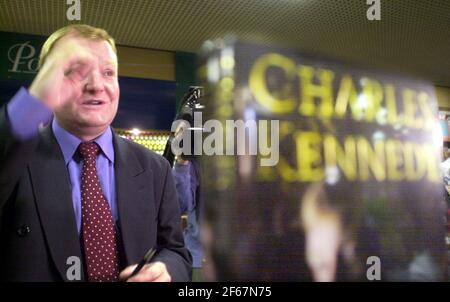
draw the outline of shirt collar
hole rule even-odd
[[[66,166],[73,157],[79,145],[82,141],[77,137],[60,126],[55,117],[52,122],[52,128],[55,136],[61,148],[64,158]],[[110,162],[114,163],[114,156],[113,139],[111,127],[108,127],[105,132],[98,137],[94,140],[99,146],[103,153],[108,159]]]

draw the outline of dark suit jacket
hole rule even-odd
[[[71,197],[70,178],[59,146],[49,125],[40,132],[39,137],[26,142],[17,141],[12,134],[4,107],[0,111],[0,280],[9,281],[68,281],[67,270],[74,264],[67,259],[73,255],[83,260]],[[165,263],[173,281],[189,281],[191,276],[191,257],[184,244],[181,228],[180,213],[174,183],[168,162],[163,158],[139,145],[114,135],[116,192],[119,215],[119,227],[123,244],[125,266],[139,262],[148,249],[153,246],[163,248],[155,259]],[[85,281],[83,264],[81,278]]]

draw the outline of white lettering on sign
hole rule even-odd
[[[25,43],[21,43],[11,46],[8,51],[8,60],[12,63],[12,67],[7,71],[17,73],[37,73],[38,67],[38,58],[34,56],[36,55],[36,50],[34,46],[30,45],[30,41],[26,41]]]

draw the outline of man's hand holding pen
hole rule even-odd
[[[157,253],[157,249],[152,247],[147,252],[139,263],[128,267],[121,272],[119,277],[121,281],[132,282],[170,282],[171,278],[164,263],[158,261],[152,262]]]
[[[120,274],[120,280],[128,282],[171,282],[171,277],[168,272],[165,264],[159,261],[145,264],[142,268],[137,274],[130,278],[134,270],[138,264],[130,266],[123,270]]]

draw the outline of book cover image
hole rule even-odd
[[[221,43],[203,53],[197,74],[205,89],[205,112],[202,118],[203,135],[202,140],[203,153],[205,217],[202,227],[205,252],[205,272],[208,280],[233,281],[443,281],[446,274],[445,221],[442,178],[439,171],[442,143],[437,116],[437,104],[433,87],[428,83],[389,73],[345,64],[338,61],[287,49],[234,41]]]

